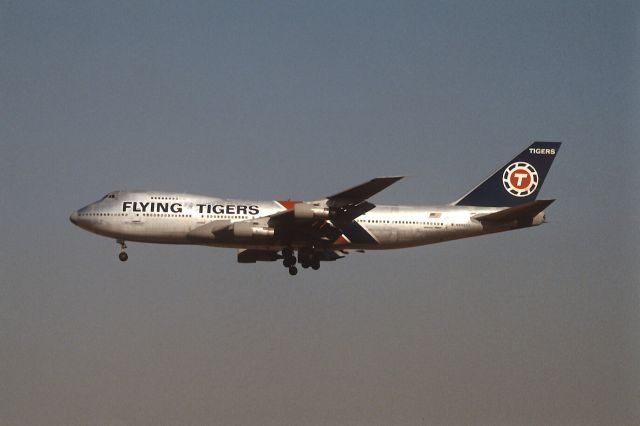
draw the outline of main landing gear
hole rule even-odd
[[[120,261],[124,262],[128,260],[128,255],[126,252],[127,247],[124,240],[119,240],[117,241],[121,248],[120,252],[118,256]]]
[[[299,272],[296,266],[297,260],[294,254],[293,249],[289,248],[282,249],[283,262],[283,266],[289,270],[290,275],[294,276]]]
[[[288,269],[291,276],[297,275],[299,269],[295,266],[298,261],[302,268],[306,269],[310,267],[314,270],[318,270],[320,267],[320,260],[318,255],[312,251],[308,250],[298,250],[298,258],[295,257],[293,248],[286,248],[282,250],[283,262],[283,266]]]

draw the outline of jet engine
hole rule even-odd
[[[332,214],[331,210],[327,207],[323,207],[311,204],[302,203],[294,204],[294,217],[300,220],[323,219],[328,219]]]
[[[248,222],[239,222],[234,224],[233,225],[233,233],[234,237],[247,239],[254,238],[270,238],[274,236],[275,230],[269,227],[260,226],[256,224]]]

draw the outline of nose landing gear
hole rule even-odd
[[[120,261],[124,262],[128,260],[128,255],[126,252],[127,247],[124,240],[119,240],[117,241],[120,246],[121,249],[119,254],[118,256]]]

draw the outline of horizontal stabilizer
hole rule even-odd
[[[523,218],[532,218],[534,217],[548,207],[554,200],[538,200],[511,207],[494,213],[477,215],[472,218],[484,222],[504,222],[511,221]]]

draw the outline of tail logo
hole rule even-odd
[[[505,189],[512,195],[518,197],[524,197],[529,195],[535,191],[538,185],[538,174],[535,168],[531,165],[525,162],[517,162],[509,165],[505,170],[503,174],[503,184]]]

